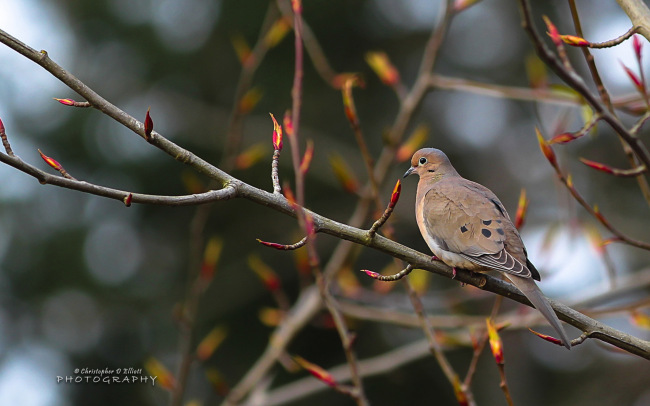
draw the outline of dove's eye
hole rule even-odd
[[[419,160],[419,164],[422,165],[426,164],[427,163],[427,159],[423,157],[422,156]]]

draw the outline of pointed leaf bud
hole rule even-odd
[[[198,346],[196,352],[197,358],[202,361],[204,361],[211,357],[214,352],[221,344],[227,336],[227,329],[223,326],[217,326],[210,331],[201,341]]]
[[[243,36],[238,33],[231,37],[231,43],[235,51],[240,62],[244,66],[252,62],[252,57],[251,59],[252,53],[250,47]]]
[[[493,323],[492,319],[488,318],[486,321],[487,328],[490,347],[494,357],[497,364],[501,365],[504,364],[503,345],[499,335],[496,328]]]
[[[57,161],[43,154],[39,148],[38,151],[42,159],[50,166],[60,172],[62,168],[61,164]]]
[[[557,345],[560,346],[564,346],[564,344],[561,340],[549,335],[543,334],[533,330],[529,328],[529,331],[536,335],[544,340]]]
[[[283,119],[283,125],[285,130],[288,137],[292,137],[293,135],[293,124],[291,116],[291,110],[286,110]]]
[[[219,260],[223,247],[223,240],[218,237],[211,237],[206,245],[201,266],[200,275],[203,280],[210,281],[213,277],[216,270],[216,266]]]
[[[332,387],[337,386],[337,383],[332,375],[327,371],[321,367],[315,364],[310,362],[299,356],[294,356],[293,358],[295,362],[310,373],[315,377],[326,384]]]
[[[150,108],[148,108],[145,119],[144,124],[144,132],[145,138],[148,142],[150,139],[154,124],[152,119],[150,115]]]
[[[381,276],[379,273],[373,271],[367,270],[361,270],[362,273],[363,271],[367,275],[374,279],[379,279],[377,278]]]
[[[515,219],[515,228],[520,229],[523,225],[526,217],[529,201],[526,194],[526,190],[522,189],[520,193]]]
[[[646,91],[644,86],[642,82],[636,74],[630,69],[621,62],[621,65],[630,79],[631,79],[634,85],[641,94],[645,95]]]
[[[563,47],[563,42],[561,37],[556,27],[547,16],[544,15],[543,18],[548,30],[547,33],[554,43],[556,47],[561,48],[559,47]]]
[[[632,322],[633,320],[634,324],[640,327],[650,330],[650,316],[647,315],[637,310],[635,310],[631,312]]]
[[[126,207],[130,207],[132,202],[133,195],[134,194],[130,193],[125,197],[124,197],[123,201]]]
[[[285,313],[284,311],[274,308],[265,307],[259,310],[258,316],[261,322],[265,325],[269,327],[277,327],[282,321],[284,319]]]
[[[235,166],[237,169],[244,170],[250,168],[264,158],[267,153],[267,147],[265,143],[258,143],[249,147],[243,151],[236,157],[235,162]]]
[[[270,48],[274,47],[280,43],[284,39],[291,28],[291,26],[288,21],[284,18],[280,18],[275,21],[264,37],[264,42],[267,47]]]
[[[394,208],[398,201],[401,193],[401,181],[398,179],[391,195],[390,204],[389,202],[389,207]]]
[[[636,57],[638,61],[640,61],[642,56],[642,43],[639,35],[635,34],[634,36],[633,34],[633,46]]]
[[[424,124],[418,126],[404,143],[400,147],[397,151],[396,156],[396,160],[399,162],[403,162],[409,160],[415,152],[421,148],[427,140],[429,132],[429,128]]]
[[[62,99],[58,98],[54,98],[54,100],[58,101],[58,102],[67,106],[74,106],[76,102],[77,101],[68,98]]]
[[[384,84],[391,86],[396,85],[400,80],[400,76],[398,71],[392,64],[386,53],[382,52],[368,52],[365,57],[366,61]]]
[[[580,158],[580,161],[584,164],[588,166],[597,170],[612,174],[614,173],[614,170],[610,167],[601,163],[600,163],[583,158]]]
[[[272,119],[274,128],[273,131],[272,140],[273,146],[275,150],[281,151],[283,146],[283,135],[282,128],[277,122],[273,114],[269,113]]]
[[[556,135],[548,141],[548,145],[557,144],[555,143],[564,144],[574,140],[578,138],[575,134],[570,132],[567,132]]]
[[[546,158],[553,167],[557,168],[557,160],[553,150],[550,146],[548,142],[544,139],[541,133],[537,127],[535,129],[539,144],[541,150]]]
[[[329,157],[330,164],[333,170],[336,177],[342,185],[344,190],[350,193],[356,193],[360,187],[358,181],[349,167],[345,161],[339,154],[334,154]]]
[[[313,156],[314,148],[314,144],[313,142],[310,138],[307,142],[306,149],[300,164],[299,170],[304,174],[306,174],[309,169]]]
[[[239,109],[242,114],[247,114],[251,112],[261,99],[264,93],[257,87],[253,87],[246,92],[241,99],[239,103]]]
[[[564,43],[574,46],[579,47],[588,47],[592,44],[591,43],[583,38],[577,36],[569,35],[560,35],[560,37]]]
[[[278,276],[268,265],[263,262],[259,256],[255,254],[251,254],[248,258],[248,263],[249,267],[253,270],[263,283],[267,290],[273,292],[279,290],[281,286],[280,280]]]
[[[156,376],[159,385],[167,390],[172,390],[176,386],[176,382],[174,377],[168,369],[159,361],[153,357],[149,357],[144,363],[145,368],[151,376]]]

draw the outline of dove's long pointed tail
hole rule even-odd
[[[547,320],[550,324],[558,333],[565,347],[570,350],[571,347],[570,342],[555,312],[539,288],[533,280],[529,278],[525,278],[507,274],[506,275],[513,283],[530,301],[535,307]]]

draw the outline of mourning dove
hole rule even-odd
[[[432,148],[424,148],[416,152],[411,159],[411,166],[403,177],[416,173],[419,177],[416,200],[416,220],[421,233],[427,244],[436,257],[453,268],[458,267],[473,271],[501,271],[530,301],[543,315],[560,336],[564,346],[570,350],[570,342],[554,311],[534,281],[540,281],[540,274],[528,259],[526,250],[519,234],[503,205],[492,191],[481,185],[460,176],[442,151]]]

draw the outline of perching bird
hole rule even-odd
[[[494,193],[485,187],[460,176],[442,151],[432,148],[424,148],[416,152],[411,159],[411,166],[403,177],[416,173],[419,177],[416,200],[416,220],[421,233],[427,244],[435,256],[449,266],[482,272],[495,270],[503,272],[543,315],[557,332],[566,348],[570,349],[570,342],[554,311],[534,280],[540,281],[539,272],[528,259],[526,250],[519,234],[504,207]]]

